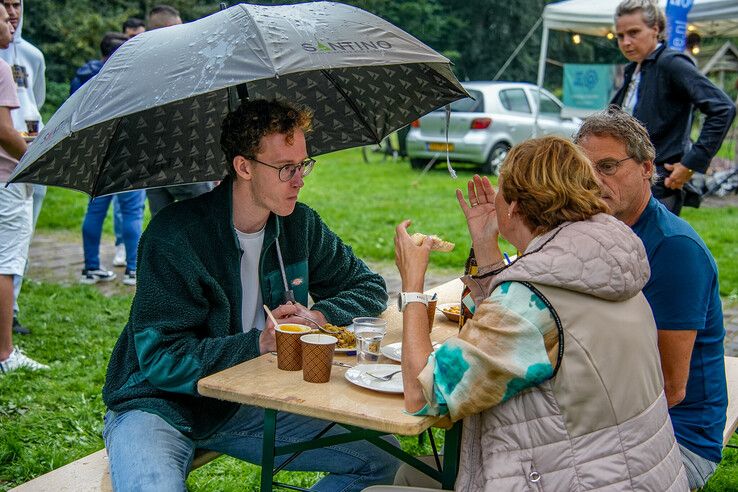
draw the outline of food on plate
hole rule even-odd
[[[455,244],[444,240],[439,237],[435,235],[428,236],[432,239],[431,251],[449,252],[453,250],[455,246]],[[411,238],[417,246],[421,246],[426,236],[427,235],[420,233],[415,233],[411,235]]]
[[[450,321],[454,322],[458,322],[460,317],[461,312],[460,303],[447,303],[438,305],[438,309],[441,310],[445,317]]]
[[[453,306],[449,306],[444,309],[443,308],[443,312],[447,312],[453,314],[459,315],[460,313],[460,305],[451,305]]]
[[[277,328],[279,331],[286,332],[298,333],[303,332],[308,333],[306,332],[312,331],[308,328],[300,325],[290,324],[280,324]]]
[[[329,324],[323,326],[324,329],[335,333],[334,335],[338,340],[336,347],[340,349],[356,348],[356,338],[354,333],[350,331],[345,327],[341,327]]]

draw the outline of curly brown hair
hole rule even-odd
[[[533,231],[540,233],[550,231],[564,222],[585,220],[599,213],[607,213],[608,209],[601,197],[601,189],[590,162],[578,147],[568,140],[553,136],[531,139],[517,145],[510,150],[501,168],[500,175],[501,180],[500,191],[506,203],[517,202],[517,209],[525,224]]]
[[[242,102],[236,110],[228,114],[224,119],[221,126],[220,146],[226,156],[228,173],[236,180],[237,175],[233,166],[233,159],[238,155],[248,158],[254,158],[261,150],[262,137],[276,133],[287,135],[287,143],[292,143],[295,129],[300,129],[306,133],[311,129],[312,114],[309,110],[295,107],[287,103],[275,100],[269,101],[260,99],[251,101]]]

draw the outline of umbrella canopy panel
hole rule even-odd
[[[226,175],[226,162],[220,147],[220,125],[228,110],[228,91],[220,90],[110,120],[70,134],[15,177],[19,181],[40,182],[79,190],[97,196],[128,190],[218,180]],[[429,111],[428,100],[439,106],[465,96],[463,89],[453,90],[458,84],[446,64],[424,64],[381,66],[312,71],[246,83],[249,97],[288,101],[309,109],[314,113],[313,129],[307,136],[308,150],[312,156],[347,148],[379,142],[386,136]]]
[[[312,156],[353,146],[379,142],[386,135],[434,109],[467,95],[452,73],[447,59],[395,26],[371,14],[351,6],[325,2],[280,6],[238,5],[191,23],[142,33],[120,47],[105,64],[99,74],[72,95],[52,117],[21,160],[10,180],[70,187],[96,196],[135,189],[222,179],[226,164],[219,146],[221,121],[227,113],[230,87],[245,88],[250,98],[279,99],[303,105],[314,112],[314,131],[308,135],[308,151]]]

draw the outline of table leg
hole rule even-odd
[[[445,430],[444,453],[444,459],[442,477],[442,488],[446,490],[453,490],[458,470],[461,440],[462,422],[460,419],[449,429]]]
[[[265,409],[263,428],[263,446],[262,455],[260,488],[261,492],[271,492],[273,487],[273,473],[275,457],[276,421],[276,410],[270,409]]]

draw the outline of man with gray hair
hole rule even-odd
[[[631,227],[644,243],[651,270],[651,277],[643,291],[652,309],[658,330],[658,343],[670,416],[692,490],[702,487],[721,461],[723,429],[725,425],[727,402],[723,341],[725,334],[716,263],[708,248],[690,225],[672,213],[651,195],[651,184],[654,177],[656,152],[644,127],[636,119],[614,106],[607,110],[586,119],[575,137],[575,141],[589,157],[602,183],[603,197],[613,215]]]

